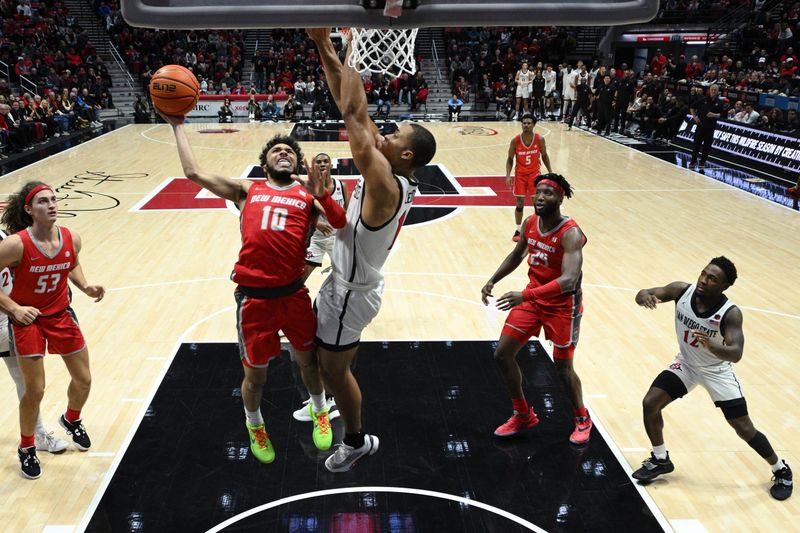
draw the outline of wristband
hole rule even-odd
[[[526,289],[521,292],[525,301],[534,302],[532,301],[550,299],[560,295],[563,291],[558,280],[553,280],[539,287]]]

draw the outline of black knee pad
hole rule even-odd
[[[664,391],[674,400],[683,397],[688,391],[683,383],[677,375],[667,370],[664,370],[656,377],[651,386],[658,388]]]
[[[748,413],[746,401],[744,397],[736,399],[723,401],[718,401],[714,402],[717,407],[721,409],[726,420],[729,420],[749,415]]]

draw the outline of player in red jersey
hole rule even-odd
[[[242,245],[231,278],[236,284],[237,322],[240,355],[244,370],[242,395],[252,454],[263,463],[274,462],[275,452],[267,433],[260,407],[269,361],[280,354],[279,331],[283,331],[292,346],[305,385],[311,396],[309,409],[314,425],[312,437],[317,448],[323,450],[330,448],[332,439],[328,408],[315,354],[316,319],[308,292],[303,282],[307,237],[310,226],[323,211],[331,226],[341,229],[346,223],[345,213],[326,190],[315,161],[306,177],[299,176],[302,151],[294,137],[277,135],[267,142],[260,155],[260,163],[267,177],[265,182],[235,179],[204,171],[197,163],[183,127],[183,117],[163,116],[172,126],[184,172],[187,178],[218,196],[234,203],[239,210]]]
[[[46,352],[62,355],[71,377],[68,392],[67,411],[58,419],[80,451],[87,451],[92,443],[82,423],[81,412],[90,392],[91,377],[87,347],[76,319],[69,308],[68,279],[85,294],[100,302],[105,293],[104,287],[87,283],[78,259],[81,248],[81,238],[64,227],[56,225],[57,209],[56,197],[51,187],[41,182],[29,182],[16,194],[11,196],[2,217],[3,225],[12,228],[26,228],[0,242],[0,269],[10,268],[14,275],[14,286],[9,296],[0,291],[0,310],[11,318],[10,350],[17,358],[25,386],[25,392],[20,401],[20,422],[21,440],[18,452],[22,475],[30,480],[41,476],[41,466],[37,458],[34,433],[45,384],[43,358]]]
[[[498,437],[508,437],[535,426],[539,421],[532,407],[527,404],[522,389],[522,377],[515,357],[523,345],[543,328],[546,336],[554,345],[553,355],[557,372],[567,389],[574,407],[575,429],[570,437],[570,443],[581,444],[588,442],[592,424],[582,399],[581,381],[573,367],[573,357],[579,334],[579,326],[582,313],[582,249],[586,242],[586,237],[573,219],[562,215],[560,209],[563,199],[572,197],[572,188],[563,176],[550,173],[536,177],[535,214],[527,218],[523,224],[524,236],[482,289],[482,300],[486,306],[495,283],[512,273],[527,256],[529,267],[529,284],[524,291],[504,293],[497,301],[497,308],[511,311],[507,317],[494,357],[511,393],[514,415],[494,432]]]
[[[519,242],[524,207],[526,198],[536,194],[535,180],[540,174],[540,159],[545,165],[548,171],[552,173],[550,162],[544,138],[533,131],[536,124],[536,119],[531,113],[524,113],[521,119],[522,133],[514,137],[510,143],[506,165],[506,185],[511,188],[516,200],[515,215],[515,223],[517,227],[512,238],[513,242]],[[513,167],[515,174],[512,184],[511,172]]]

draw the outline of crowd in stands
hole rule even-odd
[[[34,144],[76,129],[100,126],[97,111],[105,107],[114,107],[110,91],[111,79],[107,69],[89,41],[87,32],[78,24],[65,5],[57,0],[1,0],[0,5],[0,58],[3,77],[0,81],[0,155],[32,148]]]

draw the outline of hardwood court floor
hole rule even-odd
[[[588,405],[635,469],[650,448],[641,423],[641,399],[655,375],[673,358],[676,348],[671,304],[652,312],[634,305],[635,290],[678,280],[693,281],[710,258],[724,253],[736,263],[740,277],[728,296],[743,308],[747,341],[744,360],[737,366],[753,420],[791,466],[800,467],[799,370],[794,358],[800,338],[800,291],[795,280],[800,257],[795,242],[800,230],[800,214],[582,131],[567,132],[558,124],[544,123],[536,128],[546,138],[554,170],[567,176],[578,192],[562,209],[579,222],[590,240],[584,252],[585,316],[576,360]],[[95,444],[89,454],[42,455],[44,477],[34,482],[20,479],[14,449],[18,439],[16,400],[11,379],[0,379],[0,401],[9,407],[0,418],[5,461],[0,462],[0,522],[7,531],[41,531],[45,525],[76,525],[80,521],[181,341],[234,341],[233,289],[228,277],[239,246],[237,218],[227,209],[131,211],[170,179],[182,173],[168,126],[131,125],[2,177],[0,193],[14,192],[25,180],[42,179],[59,188],[65,224],[83,236],[82,264],[89,280],[109,287],[107,299],[96,305],[79,293],[73,302],[91,349],[94,383],[84,420]],[[512,211],[511,207],[470,207],[438,220],[404,228],[398,248],[386,265],[387,287],[382,312],[365,333],[364,339],[493,339],[498,336],[504,315],[484,308],[478,298],[481,286],[511,248]],[[800,499],[777,503],[767,495],[770,473],[766,464],[730,429],[705,393],[699,389],[665,411],[665,436],[677,471],[646,489],[669,520],[698,519],[708,531],[787,530],[800,519]],[[520,126],[513,123],[429,124],[440,146],[435,160],[454,176],[502,176],[509,142]],[[204,135],[198,131],[218,125],[190,125],[190,138],[202,167],[238,177],[256,162],[261,145],[274,133],[289,133],[291,124],[236,124],[237,133]],[[47,357],[48,386],[41,411],[51,430],[64,407],[67,376],[61,361]],[[461,178],[463,195],[484,195],[475,204],[497,203],[490,191],[500,180]],[[307,154],[325,151],[333,157],[350,157],[346,143],[304,142]],[[526,278],[523,267],[496,287],[498,293],[523,287]],[[308,282],[314,293],[324,277],[315,273]],[[436,199],[439,206],[469,201],[451,198]],[[195,203],[217,205],[203,195]]]

